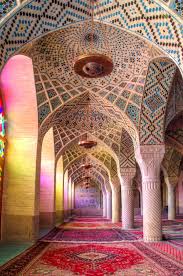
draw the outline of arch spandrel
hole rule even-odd
[[[182,158],[182,154],[176,151],[176,149],[170,146],[166,146],[166,149],[164,158],[162,164],[163,168],[165,169],[168,176],[169,177],[173,179],[173,178],[178,180],[178,179],[180,172],[180,167]]]
[[[142,145],[153,145],[164,144],[165,135],[164,130],[165,119],[166,113],[166,108],[168,99],[172,84],[176,71],[176,66],[171,60],[167,59],[154,59],[149,65],[143,97],[141,108],[141,114],[139,131],[140,143]]]
[[[135,156],[133,142],[131,138],[127,132],[123,129],[122,132],[121,137],[120,150],[119,161],[120,165],[120,169],[125,168],[136,168]]]

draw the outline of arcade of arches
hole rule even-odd
[[[49,0],[45,1],[31,0],[7,0],[2,2],[0,9],[0,190],[0,247],[10,243],[29,243],[33,246],[21,255],[22,261],[29,256],[27,261],[17,266],[17,258],[7,265],[0,262],[0,275],[47,275],[66,275],[183,275],[183,269],[183,51],[183,6],[182,1],[166,0],[139,0],[135,1],[123,0],[101,0],[99,4],[103,23],[97,21],[97,11],[94,15],[95,19],[96,47],[102,52],[104,38],[100,29],[100,23],[105,26],[114,66],[112,73],[106,77],[89,79],[77,75],[73,69],[73,60],[88,47],[86,17],[86,1]],[[95,270],[94,265],[89,271],[82,263],[80,271],[75,263],[87,260],[93,263],[111,262],[110,270]],[[133,260],[124,265],[120,259],[117,269],[113,263],[115,253],[120,258],[123,250],[127,250]],[[171,268],[165,265],[165,261],[157,263],[151,267],[148,255],[151,249],[154,245],[153,253],[171,263]],[[28,253],[38,250],[36,257],[46,251],[38,264],[27,266],[32,257]],[[79,146],[78,142],[84,139],[95,140],[98,144],[90,149]],[[90,184],[87,189],[83,184],[83,179],[87,174],[82,164],[90,164]],[[55,261],[59,257],[67,262],[69,258],[74,258],[64,267]],[[89,256],[83,249],[88,243],[89,252],[95,252],[95,256]],[[113,257],[105,252],[110,244]],[[76,255],[76,246],[80,245],[80,256]],[[73,253],[65,260],[69,250]],[[114,232],[117,238],[112,239]],[[74,265],[70,269],[70,262]]]

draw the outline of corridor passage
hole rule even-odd
[[[112,223],[108,220],[102,217],[77,217],[73,218],[68,222],[55,228],[43,237],[35,244],[19,256],[0,267],[0,276],[20,275],[27,276],[41,276],[45,275],[64,276],[84,275],[91,276],[102,276],[107,275],[130,276],[141,275],[154,276],[165,275],[163,276],[183,275],[183,217],[178,217],[173,221],[169,221],[163,217],[163,241],[148,243],[143,242],[142,219],[140,216],[135,216],[135,226],[133,230],[122,230],[121,223]]]

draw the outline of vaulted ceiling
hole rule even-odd
[[[29,56],[32,60],[34,72],[39,126],[39,134],[42,140],[48,130],[53,127],[56,160],[63,156],[65,171],[67,168],[74,181],[80,181],[83,173],[79,168],[81,162],[88,158],[93,164],[93,179],[102,185],[102,180],[109,184],[109,179],[118,179],[119,168],[135,168],[134,148],[138,145],[162,144],[165,140],[165,127],[166,129],[166,140],[171,144],[172,139],[183,141],[179,130],[171,128],[171,121],[179,116],[183,109],[182,73],[183,69],[183,56],[182,11],[183,7],[180,1],[159,0],[140,0],[136,1],[126,0],[99,0],[99,8],[101,15],[101,22],[98,22],[97,10],[95,10],[95,48],[102,53],[107,51],[105,40],[108,37],[109,51],[114,63],[114,70],[109,76],[92,80],[78,76],[73,69],[73,62],[77,56],[86,52],[89,48],[90,43],[88,37],[90,30],[89,26],[85,21],[88,17],[87,1],[48,0],[43,2],[38,0],[18,1],[3,1],[0,25],[0,68],[15,53]],[[87,135],[98,142],[97,147],[88,152],[77,145],[79,140]]]

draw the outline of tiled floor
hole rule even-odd
[[[24,251],[32,245],[34,243],[24,243],[6,242],[7,243],[1,242],[0,245],[0,265],[2,265],[11,259],[15,257]]]
[[[20,254],[27,249],[32,245],[34,244],[30,242],[0,242],[0,266],[4,264],[8,261]],[[41,238],[47,234],[51,229],[41,229],[39,234],[39,238]]]

